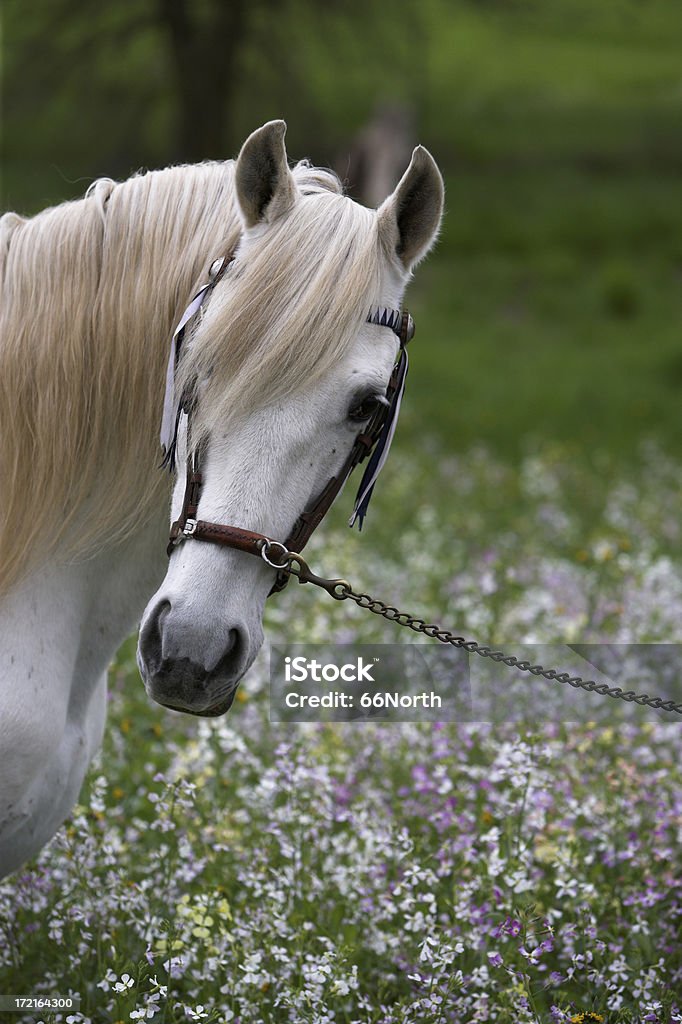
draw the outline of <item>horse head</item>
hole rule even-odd
[[[201,455],[201,489],[196,514],[203,522],[227,524],[281,541],[290,536],[301,514],[344,468],[357,438],[385,401],[400,342],[392,319],[367,316],[370,309],[398,310],[410,272],[434,243],[442,213],[444,183],[428,150],[418,146],[398,186],[377,210],[368,210],[343,195],[336,176],[302,163],[290,169],[284,143],[285,123],[273,120],[248,137],[233,168],[233,187],[243,226],[239,243],[192,323],[178,362],[174,384],[179,400],[176,427],[178,477],[172,498],[171,521],[186,521],[188,475],[194,459]],[[234,547],[195,542],[187,529],[187,539],[173,546],[166,577],[143,613],[137,659],[148,693],[164,706],[204,716],[220,715],[230,708],[238,684],[263,643],[262,613],[276,573],[271,566]]]

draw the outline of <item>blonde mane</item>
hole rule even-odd
[[[28,220],[9,213],[0,220],[0,593],[59,548],[60,559],[89,556],[105,542],[124,539],[153,513],[169,490],[168,476],[159,469],[158,432],[170,333],[214,258],[236,249],[242,229],[233,188],[234,164],[230,162],[177,167],[140,175],[118,184],[109,180],[96,181],[84,198],[49,209]],[[312,382],[346,351],[371,304],[377,303],[381,249],[374,215],[343,196],[336,177],[302,162],[293,171],[299,194],[291,212],[266,228],[242,266],[238,258],[213,297],[181,368],[181,377],[198,375],[207,382],[200,407],[200,423],[206,431],[247,409],[276,400]]]

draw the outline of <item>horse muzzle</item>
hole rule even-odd
[[[248,632],[243,625],[213,629],[188,629],[180,610],[174,609],[168,600],[163,600],[147,614],[140,630],[137,658],[138,666],[148,695],[158,703],[170,709],[199,716],[214,717],[226,713],[233,703],[239,681],[251,663]]]

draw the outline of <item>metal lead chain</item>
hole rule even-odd
[[[276,542],[265,542],[261,550],[264,559],[279,571],[295,576],[302,583],[310,583],[323,589],[337,600],[351,600],[360,607],[418,633],[452,646],[508,666],[519,671],[598,694],[675,714],[682,715],[682,704],[646,694],[636,694],[633,690],[625,691],[620,687],[588,680],[523,660],[472,640],[468,640],[436,625],[414,616],[367,594],[354,591],[350,583],[343,579],[327,579],[314,574],[301,554],[288,551],[277,542],[278,552],[284,552],[276,565],[268,559],[269,545]]]

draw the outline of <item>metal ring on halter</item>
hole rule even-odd
[[[287,567],[289,563],[288,558],[290,553],[287,547],[280,542],[266,539],[262,543],[260,549],[261,556],[266,563],[271,567],[275,569],[280,570]],[[273,562],[268,556],[269,551],[274,546],[281,549],[284,560],[282,563]]]

